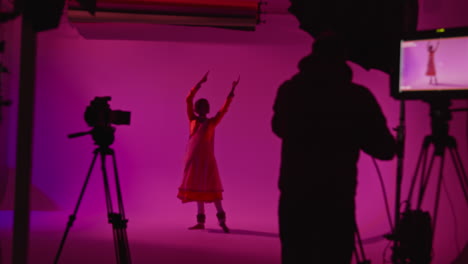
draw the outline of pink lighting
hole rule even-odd
[[[31,196],[32,201],[31,224],[30,264],[47,264],[52,262],[68,219],[73,210],[96,147],[89,135],[69,140],[68,134],[90,130],[83,117],[86,108],[95,96],[111,96],[110,106],[114,110],[131,111],[131,125],[116,125],[115,142],[111,146],[115,151],[128,225],[128,236],[133,263],[140,264],[160,263],[167,264],[185,263],[280,264],[280,249],[277,218],[280,141],[271,131],[272,106],[279,85],[297,72],[297,62],[309,53],[313,39],[299,29],[297,20],[289,14],[268,14],[263,25],[255,25],[255,31],[233,31],[219,28],[179,27],[168,25],[150,25],[82,23],[40,33],[38,39],[37,77]],[[204,231],[186,229],[196,223],[196,203],[182,203],[176,196],[183,177],[184,159],[190,129],[187,119],[185,98],[189,90],[209,69],[210,79],[194,98],[208,98],[213,113],[222,106],[234,80],[240,75],[241,79],[229,111],[216,129],[215,152],[224,189],[223,204],[231,234],[224,234],[218,224],[214,205],[206,204],[206,227]],[[115,263],[111,226],[107,222],[105,197],[100,167],[96,165],[63,253],[61,264],[90,263]],[[383,236],[390,231],[384,206],[383,193],[373,161],[363,153],[358,163],[357,220],[367,256],[374,263],[383,263],[383,255],[388,260],[391,250]],[[468,214],[453,166],[447,161],[446,170],[434,246],[434,264],[448,264],[460,254],[468,238]],[[6,165],[10,171],[7,186],[6,197],[0,197],[0,263],[10,264],[12,244],[13,203],[17,104],[9,109]],[[429,106],[420,100],[407,103],[403,199],[405,199],[423,139],[430,131]],[[389,127],[394,129],[399,123],[399,102],[390,96],[389,75],[375,70],[368,71],[350,62],[355,82],[370,88],[387,118]],[[98,2],[104,4],[137,4],[194,9],[227,10],[243,10],[252,15],[257,7],[257,1],[180,0],[176,1],[139,0],[135,1],[108,0]],[[420,28],[430,27],[437,23],[452,25],[468,22],[464,13],[453,18],[446,15],[468,9],[467,3],[453,0],[444,1],[439,13],[422,9]],[[19,20],[8,23],[6,65],[12,69],[9,88],[14,102],[18,88]],[[467,112],[456,112],[450,122],[450,134],[456,138],[463,161],[467,164]],[[377,162],[382,173],[391,209],[394,201],[396,161]],[[433,210],[435,179],[431,179],[424,210]],[[467,100],[455,100],[453,107],[467,107]],[[306,212],[318,217],[326,217],[312,208],[305,208]],[[90,34],[85,36],[76,33],[77,29]],[[331,100],[328,104],[331,112],[335,102]]]

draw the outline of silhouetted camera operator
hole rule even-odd
[[[386,120],[376,100],[369,90],[363,86],[352,83],[352,71],[346,62],[346,46],[344,41],[334,33],[329,32],[315,39],[312,53],[301,60],[298,66],[300,71],[280,86],[275,100],[272,127],[274,133],[282,139],[281,164],[279,182],[280,195],[279,210],[279,224],[282,249],[282,263],[327,263],[340,264],[351,263],[354,246],[355,216],[355,198],[357,182],[357,163],[361,150],[373,157],[383,160],[391,160],[395,154],[395,141],[387,125]]]

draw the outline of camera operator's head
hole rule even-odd
[[[205,116],[209,113],[210,109],[210,106],[208,100],[204,98],[200,98],[202,99],[198,99],[195,103],[195,109],[194,109],[196,113],[200,116]]]
[[[312,51],[315,56],[325,57],[328,59],[339,61],[346,61],[348,56],[347,47],[346,43],[345,38],[340,35],[336,32],[327,30],[321,33],[315,40],[313,44],[313,49]]]
[[[352,69],[347,64],[347,45],[345,39],[335,32],[327,30],[322,32],[315,40],[312,47],[312,53],[299,61],[298,67],[303,76],[307,78],[312,72],[318,82],[319,79],[329,84],[336,84],[338,85],[351,82],[353,77]]]

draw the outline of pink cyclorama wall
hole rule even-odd
[[[66,26],[39,35],[37,69],[37,88],[35,112],[33,184],[32,200],[41,201],[33,210],[50,212],[53,216],[49,220],[65,226],[65,218],[54,213],[70,214],[73,210],[96,147],[89,135],[72,139],[67,138],[67,134],[90,130],[84,120],[84,111],[95,96],[111,96],[110,106],[114,110],[131,111],[131,125],[116,125],[115,142],[112,146],[116,154],[126,213],[132,219],[143,219],[148,222],[162,218],[181,223],[184,228],[188,218],[194,218],[195,206],[181,204],[176,195],[181,179],[183,160],[188,134],[188,124],[185,109],[185,97],[190,88],[209,70],[210,75],[197,96],[207,98],[211,104],[212,114],[222,105],[232,83],[240,74],[240,82],[232,105],[216,132],[215,150],[225,191],[224,206],[231,216],[241,221],[276,227],[277,223],[278,177],[280,142],[271,131],[272,105],[278,86],[296,72],[298,61],[310,51],[312,39],[297,28],[297,21],[291,16],[271,15],[265,17],[267,24],[259,25],[256,32],[244,32],[219,29],[186,29],[187,37],[179,27],[173,35],[164,28],[155,28],[154,34],[166,32],[153,41],[84,39],[74,28]],[[434,248],[437,263],[448,263],[458,255],[468,236],[466,205],[450,160],[447,158]],[[359,229],[364,240],[377,237],[378,243],[366,243],[365,247],[373,261],[380,261],[386,245],[381,237],[389,231],[383,195],[377,172],[370,158],[363,154],[359,164],[359,186],[357,200]],[[405,200],[424,136],[431,133],[428,104],[418,101],[408,101],[406,105],[406,136],[403,194]],[[397,128],[399,120],[399,102],[390,96],[388,75],[378,71],[367,71],[352,63],[355,81],[370,88],[375,95],[388,119],[389,128]],[[99,162],[97,163],[80,210],[81,218],[103,217],[105,205]],[[468,151],[466,126],[467,112],[455,112],[450,123],[450,133],[456,138],[462,158],[465,163]],[[396,160],[379,163],[393,216],[396,169]],[[430,212],[433,207],[435,177],[431,180],[424,205]],[[434,26],[426,17],[436,15],[425,9],[420,20],[430,28]],[[454,107],[466,107],[466,100],[453,100]],[[112,173],[112,164],[108,162],[108,172]],[[437,16],[442,26],[445,17]],[[316,213],[313,208],[307,208],[312,214]],[[443,8],[440,12],[450,12]]]

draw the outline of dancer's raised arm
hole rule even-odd
[[[438,40],[435,46],[434,51],[438,51],[437,50],[439,46],[440,41]]]
[[[235,88],[236,88],[240,80],[240,75],[239,78],[235,81],[233,81],[231,90],[226,100],[221,108],[217,113],[213,119],[215,124],[217,125],[221,120],[228,110],[231,103],[233,99],[234,95]]]
[[[189,120],[192,120],[196,118],[194,111],[193,102],[194,97],[197,92],[201,87],[202,84],[207,81],[207,79],[209,71],[203,76],[203,77],[189,92],[189,93],[186,98],[187,110],[187,112]]]

